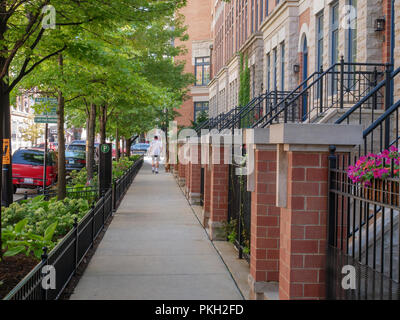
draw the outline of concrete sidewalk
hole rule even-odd
[[[158,175],[151,174],[151,166],[146,162],[125,197],[95,254],[71,297],[72,300],[89,299],[87,300],[104,299],[183,300],[197,299],[217,300],[221,299],[232,300],[242,299],[241,295],[220,257],[193,213],[171,174],[165,173],[163,167]]]

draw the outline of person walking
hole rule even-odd
[[[149,153],[152,158],[152,173],[158,174],[160,156],[162,151],[162,144],[158,137],[159,136],[154,136],[154,140],[151,143],[149,149]]]

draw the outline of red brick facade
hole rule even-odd
[[[274,281],[279,281],[279,251],[280,223],[279,221],[280,209],[276,207],[276,151],[272,150],[255,150],[255,189],[252,193],[251,206],[251,251],[250,272],[255,282]]]
[[[327,186],[328,176],[328,153],[288,152],[287,202],[287,208],[281,208],[281,214],[280,237],[281,241],[280,252],[279,294],[281,299],[323,299],[325,295],[325,275],[327,218],[328,190]]]

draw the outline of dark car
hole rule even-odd
[[[14,194],[18,188],[28,188],[33,189],[43,187],[44,165],[44,150],[35,148],[20,149],[15,152],[12,159],[13,180]],[[46,169],[46,187],[50,186],[57,181],[57,162],[55,153],[52,151],[47,152]]]
[[[86,166],[86,145],[78,144],[70,144],[66,150],[65,154],[66,166],[66,171],[71,171],[75,170],[79,171]]]
[[[86,143],[86,141],[84,140],[75,140],[71,142],[71,145],[85,145]]]
[[[131,151],[132,150],[134,154],[145,154],[150,146],[150,144],[146,143],[137,143],[131,147]]]

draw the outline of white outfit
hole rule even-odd
[[[149,153],[152,157],[153,161],[155,161],[159,162],[159,160],[162,148],[162,144],[161,141],[157,140],[153,140],[150,145],[149,152]]]

